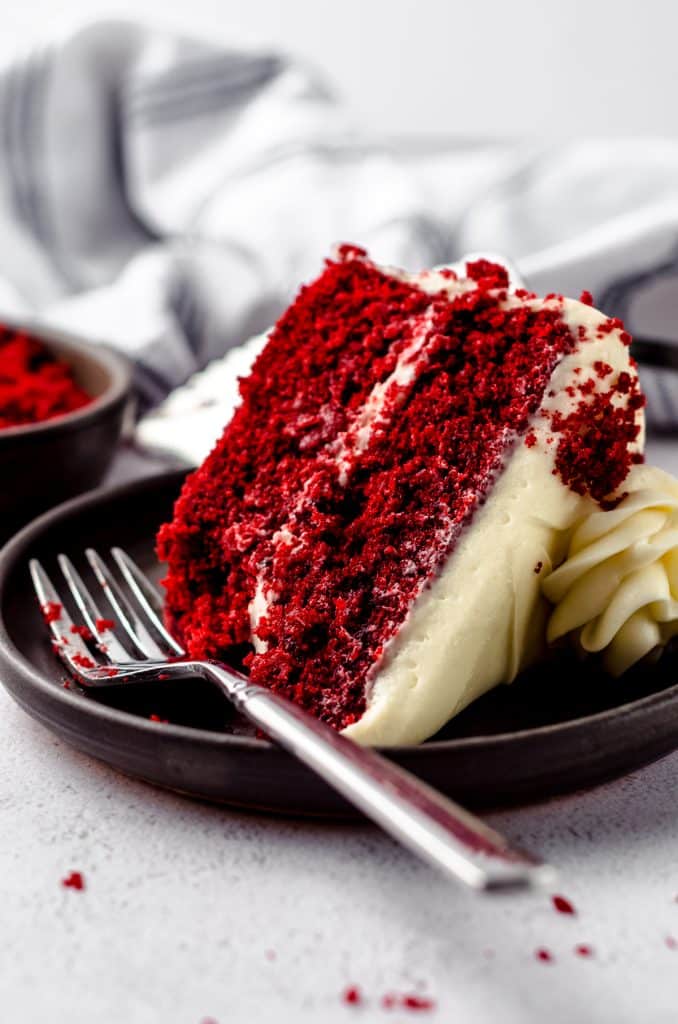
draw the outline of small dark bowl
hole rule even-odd
[[[44,344],[47,349],[72,367],[76,381],[93,398],[90,403],[74,412],[26,426],[0,428],[0,543],[7,539],[16,529],[44,510],[96,486],[108,469],[121,436],[130,399],[131,369],[126,360],[111,350],[57,331],[31,325],[14,323],[8,325],[23,331]]]

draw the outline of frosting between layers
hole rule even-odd
[[[338,470],[338,479],[341,486],[346,487],[355,457],[366,450],[374,433],[388,423],[387,408],[392,412],[405,401],[408,389],[412,386],[428,360],[430,343],[433,337],[433,317],[430,309],[409,321],[414,328],[413,336],[406,347],[399,353],[394,369],[384,381],[375,384],[367,399],[344,434],[336,439],[334,459]],[[268,644],[258,636],[258,628],[278,598],[272,577],[272,562],[267,569],[262,569],[258,576],[254,595],[248,607],[252,645],[257,654],[267,650]],[[393,269],[383,271],[411,284],[430,294],[444,293],[450,299],[476,287],[473,281],[438,271],[428,271],[417,275]],[[274,551],[278,551],[282,545],[294,546],[296,541],[295,528],[308,499],[306,486],[295,503],[284,527],[276,532],[273,538]]]
[[[385,380],[376,384],[345,433],[336,440],[334,457],[341,486],[346,487],[355,458],[366,450],[375,432],[388,424],[387,408],[392,417],[405,400],[408,392],[427,363],[434,334],[432,312],[428,310],[409,320],[415,331],[409,343],[399,354],[394,369]],[[477,289],[477,283],[465,276],[465,266],[456,263],[454,269],[428,270],[415,275],[395,268],[381,268],[383,272],[416,287],[429,295],[443,295],[451,301],[461,295]],[[269,644],[259,636],[258,630],[277,600],[272,559],[270,564],[259,571],[254,594],[248,606],[251,642],[257,654],[265,652]],[[308,482],[291,509],[286,524],[273,535],[274,553],[286,545],[293,549],[296,543],[298,521],[308,501]],[[499,304],[501,308],[539,308],[549,304],[549,300],[527,300],[510,294]],[[606,317],[587,307],[583,307],[597,327]],[[560,308],[560,300],[552,299],[550,303]],[[558,395],[551,408],[558,409]]]
[[[535,442],[530,448],[519,438],[499,477],[437,577],[418,595],[402,628],[390,642],[371,679],[364,715],[343,731],[359,743],[388,745],[420,742],[438,731],[449,719],[489,689],[502,682],[508,682],[543,653],[548,607],[540,592],[541,576],[564,559],[569,531],[586,515],[598,507],[590,497],[575,494],[554,472],[554,445],[549,442],[549,420],[542,412],[568,414],[581,399],[570,393],[597,361],[606,364],[617,374],[624,371],[636,377],[617,328],[599,337],[597,329],[608,319],[591,307],[565,299],[560,312],[580,340],[574,351],[560,360],[553,373],[541,407],[529,426]],[[604,382],[594,374],[596,391],[604,390]],[[525,305],[524,300],[508,295],[506,302]],[[624,403],[625,395],[614,396],[615,403]],[[642,451],[642,431],[635,447]],[[642,426],[641,410],[635,415]]]
[[[638,466],[631,470],[624,487],[630,492],[614,510],[593,512],[576,529],[569,544],[565,562],[543,581],[543,593],[555,607],[547,626],[547,638],[550,643],[572,632],[585,652],[602,653],[604,665],[611,674],[618,676],[678,633],[678,481],[655,467]]]
[[[409,388],[415,381],[427,358],[427,344],[430,340],[433,326],[431,313],[429,309],[423,314],[411,320],[415,329],[411,340],[399,355],[393,370],[386,380],[375,384],[366,401],[345,433],[335,441],[335,458],[340,486],[346,488],[354,457],[361,454],[368,446],[372,436],[388,420],[384,410],[392,405],[389,399],[395,399],[395,406],[402,404]],[[254,595],[248,607],[252,642],[256,654],[266,651],[268,644],[258,636],[258,628],[278,598],[270,577],[273,569],[269,565],[268,570],[262,569],[258,576]],[[273,535],[274,552],[283,545],[295,546],[295,526],[308,500],[308,481],[289,515],[287,523]]]

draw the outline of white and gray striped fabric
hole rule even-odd
[[[356,130],[318,72],[284,55],[225,49],[125,22],[109,22],[69,32],[0,68],[0,129],[4,156],[0,164],[0,316],[31,316],[119,347],[134,359],[142,402],[151,406],[212,361],[273,322],[299,282],[313,276],[336,240],[349,240],[366,246],[376,260],[413,269],[449,262],[465,251],[491,249],[508,255],[534,290],[574,294],[587,287],[604,310],[626,317],[629,327],[649,342],[642,352],[662,364],[673,349],[651,343],[678,339],[678,141],[575,142],[549,146],[456,140],[453,111],[443,139],[403,140],[368,138]],[[665,369],[644,372],[651,421],[660,428],[678,427],[678,371]]]

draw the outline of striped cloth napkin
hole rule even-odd
[[[193,375],[272,323],[300,282],[315,275],[335,241],[348,240],[365,246],[376,261],[416,269],[450,262],[466,251],[489,249],[507,254],[533,290],[577,295],[586,287],[606,312],[622,316],[641,339],[637,354],[651,364],[678,364],[678,260],[678,142],[658,139],[542,144],[455,140],[453,110],[443,139],[392,139],[359,132],[318,71],[283,54],[226,48],[119,20],[66,32],[0,68],[0,127],[4,150],[0,168],[0,316],[38,319],[115,346],[133,358],[142,406],[153,407]],[[185,401],[223,421],[233,394],[233,382],[257,344],[208,373],[173,402],[181,434],[195,430]],[[650,421],[663,430],[678,424],[677,371],[644,369]],[[149,429],[172,446],[172,400]]]

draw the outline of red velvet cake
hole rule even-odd
[[[469,263],[464,277],[447,270],[411,275],[375,266],[361,249],[344,245],[316,281],[304,287],[276,325],[241,390],[242,401],[209,458],[186,481],[172,521],[159,531],[159,554],[167,563],[167,622],[193,656],[229,662],[361,742],[414,742],[429,736],[478,694],[512,677],[540,651],[545,629],[539,575],[563,557],[562,535],[578,517],[618,492],[633,462],[642,461],[642,400],[622,325],[582,303],[513,289],[504,267],[481,260]]]

